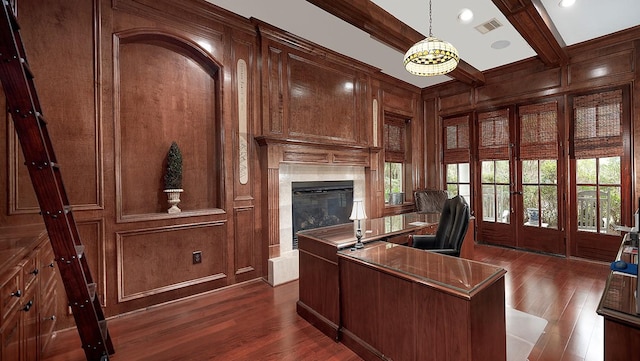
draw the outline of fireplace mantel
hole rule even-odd
[[[269,163],[268,168],[277,168],[281,162],[305,163],[314,164],[331,164],[348,165],[369,167],[371,164],[371,153],[377,154],[381,149],[376,147],[365,146],[349,144],[329,144],[320,142],[286,139],[282,138],[261,136],[255,138],[259,145],[267,149]]]
[[[267,197],[263,204],[263,236],[268,255],[265,259],[264,269],[269,270],[269,284],[276,285],[280,283],[277,268],[280,261],[288,258],[289,250],[281,250],[280,217],[281,198],[280,189],[281,175],[280,171],[282,166],[297,164],[309,166],[318,166],[319,173],[324,169],[333,174],[340,169],[353,173],[353,169],[361,169],[356,177],[361,177],[363,186],[360,196],[366,200],[371,198],[370,181],[376,179],[377,165],[381,148],[347,144],[336,145],[310,141],[293,140],[274,137],[263,137],[255,137],[260,147],[262,180],[262,194]],[[294,257],[296,265],[297,276],[297,257]],[[288,260],[281,263],[295,263]],[[289,264],[283,268],[292,268]]]

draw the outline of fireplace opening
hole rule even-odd
[[[293,241],[293,250],[298,248],[297,232],[303,230],[311,229],[339,224],[350,223],[349,217],[353,206],[353,200],[354,182],[350,180],[348,181],[325,181],[303,182],[292,182],[292,209]]]

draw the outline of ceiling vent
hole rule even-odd
[[[482,34],[485,34],[502,26],[502,25],[497,19],[493,18],[493,19],[477,26],[474,28],[477,30]]]

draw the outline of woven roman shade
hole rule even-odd
[[[469,116],[465,115],[460,117],[451,118],[443,120],[444,140],[444,147],[443,162],[446,164],[461,163],[466,163],[470,162],[470,139]]]
[[[557,102],[552,102],[523,106],[519,107],[518,111],[520,120],[520,158],[524,160],[551,159],[558,159],[558,140],[557,117]]]
[[[574,111],[573,148],[573,156],[577,159],[620,156],[623,154],[622,121],[622,90],[616,90],[607,92],[576,97],[573,106]]]
[[[480,160],[500,160],[509,159],[509,109],[503,109],[495,111],[479,113],[478,118],[479,137],[478,154]]]
[[[391,162],[402,163],[405,161],[406,141],[406,121],[403,119],[390,117],[386,117],[384,127],[385,162]]]

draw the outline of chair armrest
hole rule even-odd
[[[436,253],[453,256],[459,257],[459,251],[458,251],[454,249],[431,249],[426,251]]]
[[[412,242],[411,244],[413,248],[424,249],[430,249],[437,248],[436,236],[434,235],[412,235]]]

